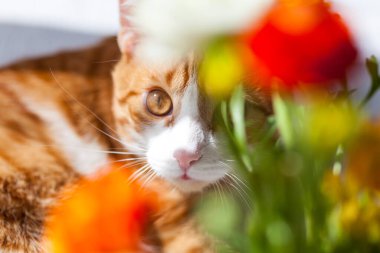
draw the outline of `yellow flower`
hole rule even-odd
[[[372,241],[376,241],[380,243],[380,207],[378,203],[379,200],[370,196],[366,203],[362,203],[360,199],[362,194],[366,194],[363,192],[353,196],[349,199],[343,202],[341,206],[341,212],[340,221],[342,226],[342,230],[345,231],[353,237],[360,238],[366,238]]]
[[[200,82],[205,93],[213,98],[217,100],[225,98],[229,96],[237,85],[240,84],[243,78],[244,71],[244,67],[242,63],[238,46],[227,40],[218,40],[210,45],[206,50],[200,69],[199,74]]]
[[[343,102],[316,101],[318,102],[312,102],[311,105],[306,106],[304,112],[304,124],[305,126],[303,139],[306,145],[313,150],[323,152],[329,152],[336,149],[339,145],[346,143],[349,139],[353,137],[356,132],[360,120],[356,111],[355,111]]]
[[[356,178],[352,177],[349,173],[338,175],[328,172],[325,177],[322,186],[322,190],[331,202],[332,206],[330,218],[334,220],[332,224],[338,227],[333,229],[339,231],[347,238],[355,238],[372,242],[380,243],[380,194],[369,189],[365,189],[359,185]]]

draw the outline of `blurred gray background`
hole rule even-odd
[[[107,36],[116,34],[118,27],[118,0],[0,0],[0,67],[17,60],[27,58],[50,54],[60,51],[83,47],[96,43],[102,38]]]
[[[95,43],[107,36],[116,34],[118,29],[118,0],[0,0],[0,67],[21,59],[51,54],[59,51],[85,47]],[[380,58],[380,0],[332,0],[334,9],[340,12],[349,25],[354,35],[361,53],[357,68],[351,73],[349,78],[350,84],[354,84],[360,88],[356,96],[362,96],[369,83],[369,79],[363,66],[366,57],[374,55]],[[371,107],[373,111],[378,112],[380,107],[380,95],[378,95],[376,101],[372,102]]]
[[[51,53],[59,50],[85,46],[93,43],[105,36],[116,34],[118,27],[118,0],[0,0],[0,66],[17,59]],[[343,15],[357,39],[363,58],[372,54],[380,56],[380,0],[331,0],[333,7]],[[264,0],[251,0],[255,1],[266,1]]]
[[[10,24],[0,24],[0,67],[12,62],[22,59],[51,54],[63,50],[68,50],[76,48],[85,47],[91,44],[97,43],[105,35],[97,34],[88,34],[79,32],[63,30],[59,30],[51,28],[34,27]]]

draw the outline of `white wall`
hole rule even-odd
[[[4,23],[19,24],[37,26],[60,28],[75,31],[82,31],[87,33],[108,34],[112,34],[117,31],[118,23],[118,0],[0,0],[0,23]]]
[[[59,28],[71,31],[98,34],[115,34],[118,28],[118,0],[0,0],[0,24],[4,23]],[[380,0],[332,0],[337,10],[344,15],[353,30],[353,34],[357,37],[361,50],[365,56],[372,54],[380,56]],[[192,1],[190,0],[177,0],[180,1]],[[236,0],[237,4],[239,0]]]
[[[0,0],[0,23],[5,23],[22,24],[57,28],[61,28],[74,31],[80,31],[88,33],[105,34],[112,34],[116,32],[118,27],[118,0]],[[364,48],[366,51],[380,55],[380,0],[332,0],[336,5],[338,10],[346,16],[355,33],[364,44]],[[239,0],[236,0],[237,4]]]
[[[348,22],[353,33],[357,38],[363,55],[367,55],[374,54],[380,57],[380,0],[332,0],[335,4],[335,8],[344,16],[346,21]]]

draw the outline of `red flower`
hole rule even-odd
[[[256,64],[255,68],[260,70],[259,76],[269,79],[276,78],[283,82],[287,87],[291,87],[300,82],[309,83],[320,83],[343,78],[347,69],[353,62],[357,55],[357,51],[347,28],[340,16],[332,12],[326,3],[309,3],[293,4],[279,3],[271,10],[259,28],[246,34],[244,39],[254,56]]]

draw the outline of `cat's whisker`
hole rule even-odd
[[[82,103],[65,88],[60,82],[54,73],[52,68],[49,69],[52,76],[55,81],[60,88],[62,90],[72,99],[83,108],[91,114],[97,119],[105,126],[115,134],[117,134],[117,132],[111,127],[102,119],[95,113],[90,109]]]
[[[219,140],[213,139],[215,140],[209,140],[209,143],[214,144],[219,144],[217,145],[224,144],[228,144],[228,141],[223,139],[217,139]]]
[[[145,161],[146,159],[146,157],[135,157],[131,158],[128,158],[116,160],[117,162],[132,161]]]
[[[234,196],[234,194],[232,190],[230,185],[229,184],[229,183],[224,180],[222,181],[226,183],[226,187],[225,187],[228,191],[231,196]]]
[[[250,201],[247,201],[251,199],[248,193],[242,188],[241,187],[230,174],[226,174],[226,177],[230,179],[230,181],[225,181],[227,184],[228,185],[233,188],[236,193],[237,191],[237,193],[242,201],[244,202],[247,208],[249,208],[250,211],[252,211],[252,207]]]
[[[221,163],[229,167],[229,169],[230,167],[232,171],[233,170],[230,164],[227,163],[233,163],[236,161],[234,160],[229,159],[231,160],[218,161]]]
[[[88,122],[90,125],[100,132],[108,137],[124,146],[126,146],[128,145],[121,140],[115,137],[100,129],[96,126],[90,122]]]
[[[238,182],[236,183],[240,183],[238,184],[243,186],[248,190],[250,190],[250,188],[245,181],[240,178],[232,173],[226,173],[231,177],[236,181]]]
[[[147,163],[144,161],[136,161],[132,162],[126,163],[123,165],[123,168],[129,167],[133,167],[139,165],[144,165]]]
[[[146,164],[137,170],[129,177],[128,182],[129,183],[133,183],[135,180],[139,178],[144,174],[149,171],[150,168],[149,164]]]
[[[219,203],[219,200],[221,204],[222,202],[222,201],[219,194],[218,193],[218,189],[216,184],[214,184],[216,183],[212,184],[213,191],[214,191],[216,195],[216,199]]]
[[[227,175],[231,177],[233,177],[234,181],[238,181],[238,183],[245,187],[248,190],[250,190],[250,188],[244,180],[237,176],[231,171],[233,171],[232,167],[226,163],[222,161],[219,161],[219,162],[222,166],[226,166],[226,168],[228,168],[231,172],[228,172]]]
[[[226,210],[226,204],[224,200],[224,193],[222,189],[224,188],[221,186],[219,181],[218,181],[215,183],[218,190],[218,193],[220,197],[221,203],[224,209]]]
[[[250,211],[254,210],[252,208],[252,202],[247,200],[247,198],[243,196],[240,192],[236,187],[234,184],[230,184],[229,182],[228,187],[231,188],[233,192],[237,192],[238,194],[238,198],[242,201],[243,201],[244,204],[249,211]],[[235,193],[234,195],[236,195]]]
[[[143,188],[151,182],[152,182],[152,181],[156,176],[156,175],[155,171],[151,170],[150,171],[150,175],[146,178],[144,182],[142,183],[141,188]]]
[[[134,146],[130,144],[126,143],[122,144],[127,148],[129,149],[127,150],[132,150],[136,149],[142,151],[142,152],[146,152],[148,150],[139,146]]]
[[[117,168],[118,169],[120,170],[125,168],[129,166],[133,166],[141,164],[146,164],[146,161],[144,160],[140,160],[136,161],[124,162],[123,165]],[[121,163],[118,161],[113,161],[111,162],[110,163],[110,164]]]
[[[128,184],[132,183],[136,181],[139,181],[140,185],[140,188],[141,186],[142,188],[141,183],[146,176],[150,173],[149,168],[150,167],[144,167],[141,171],[132,178],[130,179],[128,183],[130,183]]]
[[[50,67],[50,72],[53,78],[57,84],[66,94],[83,108],[87,111],[97,119],[106,127],[110,130],[116,135],[118,135],[116,131],[112,128],[102,119],[95,113],[83,104],[77,99],[66,89],[63,86],[59,81],[55,75],[52,69]],[[98,127],[93,124],[90,120],[87,120],[89,125],[90,125],[95,129],[113,140],[123,145],[123,146],[127,146],[130,144],[125,143],[121,140],[104,131]],[[139,149],[141,150],[141,148],[137,147],[133,147]]]
[[[144,156],[140,157],[132,157],[120,159],[114,161],[114,163],[124,163],[130,161],[138,163],[137,162],[147,163],[147,158]]]
[[[108,149],[113,150],[129,150],[124,147],[119,148],[115,147],[111,147]]]
[[[115,141],[124,146],[126,146],[128,145],[121,140],[102,130],[96,126],[88,120],[87,119],[88,123],[88,124],[101,133]]]
[[[64,145],[46,144],[36,144],[36,145],[44,147],[55,147],[59,148],[64,147],[69,149],[78,150],[89,152],[98,153],[114,154],[123,155],[132,155],[141,156],[142,154],[134,152],[114,151],[115,150],[104,150],[96,149],[98,150],[75,146]],[[120,149],[118,150],[125,150],[127,151],[127,149],[118,148]]]
[[[252,203],[250,200],[249,196],[246,195],[241,192],[242,191],[240,187],[236,186],[234,182],[224,181],[226,183],[226,187],[231,195],[233,196],[237,196],[235,195],[238,194],[238,198],[243,202],[247,209],[248,207],[249,211],[252,211]]]
[[[127,165],[129,165],[133,163],[140,162],[145,162],[141,160],[129,160],[129,162],[127,162],[119,160],[112,160],[107,164],[116,164],[123,163],[123,165],[129,164]],[[119,168],[122,167],[121,165]]]
[[[246,190],[251,191],[251,188],[246,184],[248,183],[232,173],[227,173],[227,176],[232,180],[238,185],[241,187],[244,187]]]
[[[225,161],[219,161],[220,164],[222,164],[227,167],[232,171],[235,170],[230,166],[232,165],[230,165]]]
[[[243,185],[242,186],[241,181],[239,181],[235,175],[231,174],[226,174],[227,175],[225,176],[231,180],[230,182],[234,184],[242,193],[244,193],[245,196],[248,197],[250,196],[247,191],[242,187],[246,186],[245,187],[251,194],[251,190],[247,185]]]
[[[131,184],[135,182],[136,181],[140,181],[141,183],[141,181],[145,176],[145,175],[149,173],[149,166],[144,165],[144,166],[130,176],[127,182],[129,183],[127,184]]]
[[[144,187],[150,178],[154,175],[154,171],[152,170],[148,170],[146,174],[145,172],[144,175],[140,178],[141,180],[141,188],[145,188]]]

